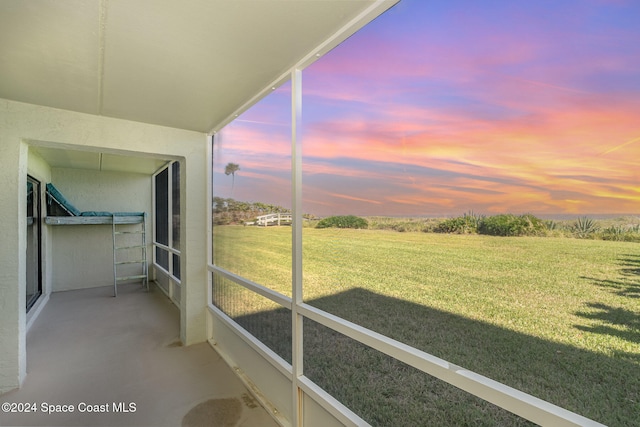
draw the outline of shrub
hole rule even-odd
[[[463,217],[455,217],[446,219],[439,223],[434,230],[435,232],[442,233],[467,234],[472,232],[468,224]]]
[[[478,233],[478,226],[484,217],[480,215],[474,214],[471,210],[469,213],[465,213],[462,217],[458,217],[446,219],[441,222],[434,228],[434,232],[445,233],[465,234]]]
[[[538,218],[532,214],[524,214],[520,216],[527,224],[527,228],[533,231],[534,234],[538,234],[539,232],[547,229],[547,224],[542,220]]]
[[[544,234],[546,227],[545,223],[538,218],[530,214],[526,214],[518,216],[511,214],[502,214],[483,218],[478,225],[478,233],[481,234],[497,236],[531,236]]]
[[[639,234],[640,227],[637,225],[633,226],[625,227],[618,225],[614,225],[605,229],[600,233],[600,237],[604,240],[622,241],[633,242],[640,242],[640,232]]]
[[[375,230],[388,230],[402,232],[420,232],[426,230],[428,220],[421,218],[397,218],[387,217],[374,216],[366,218],[368,222],[368,229]]]
[[[590,237],[599,230],[599,228],[595,220],[587,217],[581,217],[576,220],[573,225],[571,229],[575,236],[579,238],[588,238]]]
[[[328,228],[332,227],[339,228],[345,228],[364,229],[368,228],[368,223],[366,219],[362,218],[352,215],[346,216],[333,216],[325,218],[321,220],[317,223],[316,228]]]
[[[613,225],[602,231],[602,239],[604,240],[625,241],[625,234],[627,234],[627,230],[623,227],[618,225]]]

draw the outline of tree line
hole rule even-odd
[[[232,198],[213,197],[212,204],[213,218],[214,224],[220,225],[237,224],[241,224],[252,221],[258,216],[274,213],[291,213],[291,210],[281,206],[260,202],[250,202],[238,201]]]

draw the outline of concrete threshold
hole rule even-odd
[[[0,402],[4,404],[0,417],[0,426],[228,426],[259,427],[277,425],[267,412],[252,398],[250,393],[223,360],[207,342],[183,348],[179,338],[179,311],[154,285],[149,293],[138,284],[119,285],[117,298],[112,297],[112,287],[104,287],[54,293],[29,332],[27,339],[27,376],[22,388],[0,395]]]

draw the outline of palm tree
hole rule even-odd
[[[238,164],[232,163],[228,163],[225,168],[225,173],[228,177],[228,175],[232,175],[232,188],[231,195],[233,198],[233,192],[235,180],[235,174],[240,168]]]

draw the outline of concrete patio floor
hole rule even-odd
[[[277,425],[270,415],[258,403],[219,355],[206,343],[182,347],[179,340],[179,311],[154,285],[149,293],[137,284],[119,286],[117,298],[112,297],[112,287],[106,287],[54,293],[29,332],[27,339],[27,376],[22,388],[0,395],[0,402],[27,404],[32,413],[14,413],[0,412],[0,426],[219,426],[268,427]],[[43,412],[49,409],[55,411],[50,414]]]

